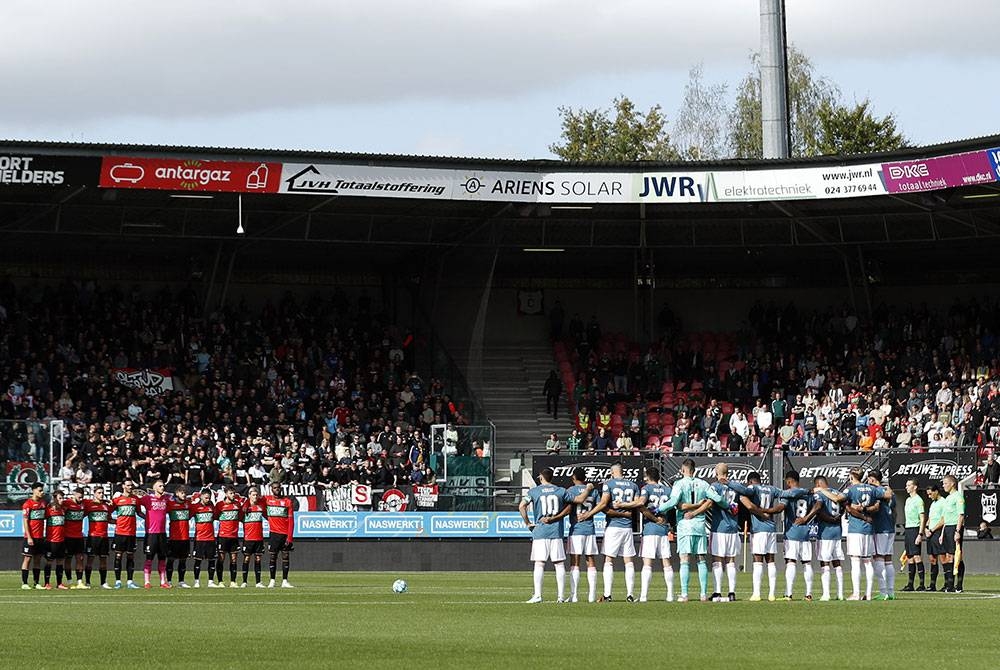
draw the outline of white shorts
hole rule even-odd
[[[879,556],[893,556],[895,533],[878,533],[874,535],[874,555]]]
[[[783,548],[785,561],[795,561],[810,562],[812,559],[812,544],[809,540],[803,541],[785,539]]]
[[[857,533],[848,533],[847,538],[847,555],[853,557],[870,558],[874,553],[874,540],[872,535]]]
[[[736,557],[739,553],[739,535],[735,533],[722,533],[716,532],[711,534],[710,539],[710,555],[721,557]]]
[[[773,532],[754,532],[751,537],[751,550],[754,555],[776,554],[776,534]]]
[[[533,562],[542,562],[547,561],[560,562],[565,560],[565,556],[562,539],[533,539],[532,544],[530,560]]]
[[[844,561],[844,553],[840,539],[820,539],[818,542],[818,560],[821,562]]]
[[[644,535],[641,540],[640,555],[643,559],[669,559],[672,555],[668,536],[648,536]]]
[[[636,554],[633,536],[631,528],[610,527],[606,527],[604,532],[603,551],[603,555],[611,557],[634,557]]]
[[[599,550],[596,535],[570,535],[567,540],[567,553],[571,555],[581,555],[592,556],[600,554]]]

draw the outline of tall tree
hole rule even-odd
[[[793,157],[814,155],[819,144],[820,126],[818,112],[825,105],[835,106],[840,96],[839,88],[827,78],[817,75],[809,58],[791,44],[787,54],[789,118],[790,128],[790,152]],[[751,70],[740,83],[731,115],[730,139],[735,157],[753,159],[763,156],[761,101],[760,60],[758,53],[752,53],[751,58]]]
[[[840,155],[861,154],[894,150],[908,146],[907,138],[897,129],[895,116],[891,114],[878,118],[870,110],[870,101],[867,99],[852,106],[824,104],[818,111],[818,118],[820,131],[815,153],[821,155],[836,154]]]
[[[666,119],[659,104],[654,106],[644,114],[637,110],[634,104],[627,96],[621,95],[613,100],[612,109],[575,109],[568,107],[559,107],[562,126],[561,141],[550,145],[549,149],[561,159],[569,161],[614,161],[669,160],[680,158],[666,130]]]
[[[714,160],[729,157],[729,148],[727,97],[727,88],[725,84],[706,84],[704,80],[703,65],[699,64],[691,68],[682,103],[673,125],[673,141],[682,158],[686,160]]]

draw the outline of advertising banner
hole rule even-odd
[[[886,189],[890,193],[922,192],[954,187],[996,182],[996,173],[986,151],[977,151],[932,158],[885,163],[882,167],[882,174]]]
[[[586,481],[598,487],[611,478],[610,469],[612,464],[620,461],[623,465],[623,479],[642,483],[644,462],[643,458],[638,456],[620,456],[597,455],[592,456],[578,455],[537,455],[533,457],[532,474],[535,484],[539,482],[538,474],[545,468],[552,468],[554,475],[552,483],[565,488],[573,485],[572,473],[575,468],[580,467],[585,471]]]
[[[196,159],[172,159],[125,157],[105,157],[102,161],[100,176],[100,186],[104,188],[117,188],[192,191],[249,193],[276,193],[281,175],[281,163],[255,162],[215,161]]]
[[[888,461],[883,469],[888,471],[889,475],[888,483],[894,490],[901,491],[905,488],[906,480],[912,478],[916,479],[919,487],[923,489],[934,483],[939,483],[944,476],[953,475],[960,481],[974,473],[977,459],[973,450],[930,453],[889,453]]]
[[[0,186],[97,186],[100,172],[100,159],[96,157],[60,156],[0,153]]]
[[[344,513],[314,512],[295,515],[295,538],[530,538],[531,534],[517,512],[416,512],[405,514],[374,512]],[[595,528],[599,536],[603,536],[604,525],[603,514],[595,518]],[[568,534],[568,523],[563,531]]]
[[[983,522],[990,526],[996,526],[998,517],[998,494],[999,488],[969,488],[964,491],[964,496],[966,504],[965,523],[965,529],[972,531],[978,530],[978,526]]]
[[[281,173],[280,192],[292,194],[314,194],[447,200],[451,197],[455,178],[454,171],[416,168],[375,167],[322,164],[293,164],[284,164]]]
[[[776,170],[713,172],[708,184],[708,201],[715,202],[845,198],[886,194],[886,189],[880,177],[881,167],[878,163],[845,167],[831,167]]]
[[[728,478],[741,483],[746,483],[748,473],[755,472],[760,473],[763,483],[768,484],[772,483],[770,472],[772,459],[770,455],[737,455],[721,454],[717,456],[696,456],[692,454],[664,455],[662,471],[666,482],[671,483],[675,480],[680,478],[680,470],[682,462],[688,457],[695,462],[695,477],[713,483],[717,481],[716,474],[716,466],[720,463],[728,464]]]
[[[822,475],[826,477],[830,486],[842,490],[849,482],[849,474],[851,469],[856,467],[865,470],[880,467],[879,460],[874,452],[866,453],[840,454],[807,454],[801,455],[797,453],[786,454],[784,460],[785,465],[784,469],[797,471],[800,478],[800,486],[810,490],[814,485],[815,478]],[[778,482],[777,487],[784,488],[783,482]],[[781,477],[784,473],[780,473],[776,476]]]

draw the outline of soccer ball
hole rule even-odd
[[[397,594],[402,594],[407,592],[408,587],[407,582],[401,579],[399,579],[393,582],[392,587],[393,592]]]

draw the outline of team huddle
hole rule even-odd
[[[194,588],[200,588],[202,564],[207,562],[207,588],[224,588],[223,573],[227,555],[229,559],[230,588],[246,588],[252,563],[257,588],[274,588],[279,558],[281,562],[282,588],[293,588],[288,579],[294,520],[292,500],[279,496],[261,496],[259,490],[251,487],[247,498],[238,497],[233,487],[226,487],[224,499],[214,502],[208,487],[189,499],[184,485],[171,494],[164,493],[164,483],[157,479],[149,492],[137,491],[132,481],[123,483],[122,491],[106,501],[101,487],[95,487],[92,499],[84,499],[84,489],[78,486],[68,497],[59,490],[46,502],[42,483],[33,485],[30,498],[22,505],[24,533],[21,589],[89,589],[96,561],[102,589],[141,588],[134,582],[137,517],[145,519],[143,588],[152,588],[151,577],[154,558],[161,588],[172,588],[175,566],[180,588],[192,588],[185,581],[188,559],[193,556]],[[265,548],[264,523],[267,518],[270,530],[267,542],[270,578],[266,587],[261,578],[261,562]],[[243,553],[242,582],[237,584],[237,556]],[[114,585],[108,583],[108,559],[113,553]],[[113,523],[114,533],[109,543],[109,526]],[[192,553],[191,522],[195,527]],[[29,573],[33,573],[34,585],[29,585]],[[127,582],[122,583],[123,564]],[[44,581],[40,580],[44,558]],[[54,568],[55,586],[50,580]]]
[[[671,562],[670,536],[675,534],[679,564],[679,602],[688,602],[692,560],[697,571],[701,602],[736,601],[737,559],[741,549],[739,507],[746,509],[750,518],[749,549],[753,556],[751,601],[776,600],[778,576],[775,562],[778,516],[783,517],[784,600],[792,600],[799,567],[804,581],[804,600],[813,601],[814,557],[820,564],[822,594],[818,600],[892,600],[896,599],[893,545],[895,534],[895,496],[878,471],[851,470],[849,483],[842,491],[831,487],[825,477],[815,477],[812,488],[802,488],[795,470],[785,473],[783,490],[763,483],[760,474],[750,473],[744,482],[731,481],[727,464],[717,464],[713,484],[694,477],[695,463],[688,458],[681,464],[681,478],[671,484],[662,483],[658,467],[645,468],[643,487],[623,478],[622,464],[611,466],[611,478],[597,490],[580,467],[574,470],[569,489],[552,484],[553,471],[547,468],[540,473],[541,483],[528,491],[520,504],[521,517],[532,532],[531,560],[534,564],[534,591],[529,603],[541,603],[545,563],[554,563],[558,602],[578,602],[581,560],[587,561],[588,602],[611,602],[616,558],[623,559],[627,602],[635,602],[633,512],[641,514],[642,532],[639,554],[643,561],[638,602],[647,602],[656,560],[661,562],[667,601],[674,601],[674,572]],[[926,490],[932,503],[927,511],[915,480],[908,480],[905,509],[905,557],[910,579],[903,591],[935,590],[939,567],[944,571],[944,592],[962,592],[964,569],[960,554],[966,503],[955,478],[950,475]],[[851,592],[845,599],[843,535],[846,517],[846,554],[851,566]],[[600,512],[606,516],[603,546],[599,552],[593,518]],[[925,544],[931,561],[931,586],[926,588],[921,549]],[[597,599],[597,558],[603,553],[603,595]],[[565,554],[570,556],[570,590],[565,594]],[[570,528],[564,547],[563,519],[568,517]],[[715,590],[709,595],[709,555]],[[915,574],[920,573],[920,587],[914,588]],[[767,594],[763,592],[765,571],[767,576]],[[673,510],[675,519],[672,525],[668,516]]]

